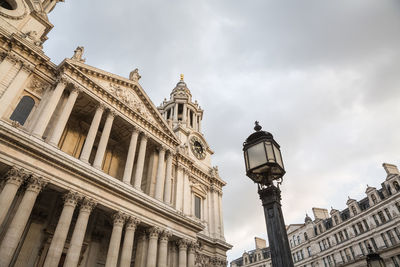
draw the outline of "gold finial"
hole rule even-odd
[[[184,79],[184,74],[180,74],[180,80],[183,81]]]

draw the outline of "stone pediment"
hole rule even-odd
[[[178,142],[178,139],[161,115],[157,109],[138,82],[101,70],[78,61],[66,59],[66,62],[69,63],[76,68],[84,75],[98,86],[116,98],[127,107],[146,121],[165,133]]]
[[[298,229],[303,225],[301,224],[290,224],[287,228],[286,227],[287,231],[288,234],[292,232],[297,230]]]

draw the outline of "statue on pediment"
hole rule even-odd
[[[74,50],[74,54],[71,58],[71,59],[76,60],[81,62],[85,62],[85,59],[82,58],[84,52],[84,48],[83,46],[79,46]]]
[[[129,80],[136,82],[138,82],[141,77],[139,74],[138,68],[134,69],[134,70],[130,72],[129,76]]]

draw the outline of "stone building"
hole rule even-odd
[[[43,52],[42,45],[53,26],[46,16],[60,0],[1,0],[0,5],[0,255],[0,266],[124,266],[147,267],[226,266],[226,251],[232,247],[225,241],[222,212],[222,187],[226,184],[219,176],[217,167],[211,165],[212,151],[201,132],[203,112],[198,103],[192,101],[192,95],[182,77],[167,100],[157,109],[139,83],[140,76],[136,68],[125,78],[85,64],[83,47],[78,47],[72,57],[55,66]]]
[[[332,208],[329,214],[327,209],[313,208],[314,220],[307,216],[304,223],[287,225],[287,233],[291,248],[294,265],[301,267],[327,267],[336,266],[365,267],[369,246],[380,254],[388,267],[400,267],[400,174],[398,168],[391,164],[382,164],[387,175],[379,190],[368,185],[365,192],[367,196],[359,201],[349,198],[346,203],[347,208],[339,210]],[[255,250],[244,252],[242,257],[231,262],[231,267],[247,266],[262,267],[271,267],[271,261],[268,247],[257,246]]]

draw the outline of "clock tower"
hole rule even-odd
[[[197,101],[192,102],[192,95],[185,82],[183,74],[180,75],[180,80],[170,94],[170,100],[165,99],[158,109],[175,133],[181,142],[180,149],[184,151],[186,155],[197,163],[198,166],[207,171],[211,168],[211,156],[213,152],[210,148],[201,132],[201,123],[203,116],[203,111]]]

